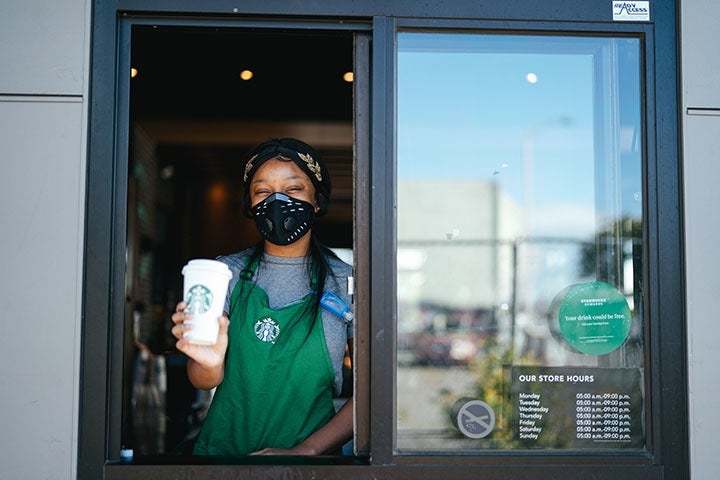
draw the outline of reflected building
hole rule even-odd
[[[399,359],[423,363],[465,363],[474,356],[477,342],[481,336],[499,333],[511,313],[515,270],[514,253],[515,240],[520,234],[522,221],[519,207],[495,182],[483,180],[401,180],[398,185],[398,255]]]

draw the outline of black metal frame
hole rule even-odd
[[[611,2],[527,1],[519,12],[516,3],[458,0],[423,6],[413,2],[370,0],[363,2],[321,1],[292,5],[282,0],[232,2],[119,0],[111,3],[94,0],[93,13],[87,188],[78,476],[83,479],[210,477],[351,478],[355,476],[385,478],[505,478],[532,479],[548,477],[614,479],[689,478],[683,265],[679,137],[677,7],[675,0],[652,1],[652,22],[637,24],[611,23]],[[646,151],[645,180],[646,258],[648,341],[650,379],[647,400],[652,406],[648,432],[651,447],[649,456],[607,452],[593,456],[583,452],[508,452],[471,456],[399,456],[394,453],[395,327],[395,292],[395,123],[395,33],[401,27],[472,29],[503,31],[587,32],[599,35],[632,34],[644,37],[646,56],[644,72]],[[122,321],[124,273],[126,207],[127,109],[120,103],[128,94],[127,59],[117,52],[129,51],[129,23],[123,17],[176,23],[255,21],[266,26],[268,22],[303,22],[307,26],[342,20],[373,31],[362,36],[363,47],[373,58],[366,66],[372,72],[369,84],[360,87],[370,98],[370,105],[357,105],[367,117],[355,127],[367,131],[357,142],[356,217],[359,288],[367,292],[357,307],[360,319],[365,318],[367,331],[360,337],[366,344],[357,351],[370,355],[364,374],[369,383],[367,430],[371,458],[340,464],[318,462],[277,465],[255,463],[172,465],[157,459],[129,466],[118,463],[122,374]]]

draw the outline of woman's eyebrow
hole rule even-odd
[[[288,176],[282,178],[281,180],[295,180],[302,179],[303,175],[294,173]],[[251,181],[251,185],[253,185],[259,183],[268,182],[266,181],[269,181],[264,178],[260,177],[256,177]]]

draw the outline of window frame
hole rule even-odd
[[[237,9],[232,2],[118,0],[114,4],[93,0],[86,214],[78,462],[78,477],[83,479],[207,477],[282,476],[297,478],[348,478],[349,469],[363,476],[430,478],[471,478],[481,474],[491,478],[541,479],[551,474],[614,480],[618,475],[640,479],[689,478],[684,298],[678,105],[677,7],[672,0],[653,2],[652,21],[640,23],[611,22],[610,3],[598,2],[573,10],[562,0],[540,3],[528,2],[522,13],[506,4],[459,1],[433,6],[397,5],[375,0],[358,4],[324,1],[293,7],[280,0],[243,4],[243,16],[264,26],[274,21],[300,20],[307,28],[340,18],[372,33],[365,36],[371,75],[365,89],[370,103],[365,115],[368,137],[357,142],[358,158],[355,189],[357,266],[356,279],[359,325],[357,354],[370,359],[361,370],[355,389],[367,387],[366,405],[360,404],[357,431],[366,436],[369,460],[352,459],[346,464],[288,463],[183,464],[158,461],[125,465],[118,461],[122,387],[122,324],[124,272],[127,175],[127,113],[120,100],[129,91],[129,76],[118,74],[129,69],[128,19],[179,24],[202,22],[236,24]],[[643,125],[645,131],[644,206],[646,321],[646,347],[649,356],[647,401],[652,407],[647,432],[649,456],[611,454],[514,452],[479,456],[430,456],[394,454],[396,302],[395,293],[395,91],[395,34],[401,28],[465,29],[508,32],[583,32],[601,35],[630,34],[643,36],[645,51]]]

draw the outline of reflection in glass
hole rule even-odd
[[[642,222],[640,41],[633,38],[610,38],[403,32],[398,34],[397,266],[398,292],[397,450],[404,451],[470,452],[489,449],[644,448],[642,377]]]

